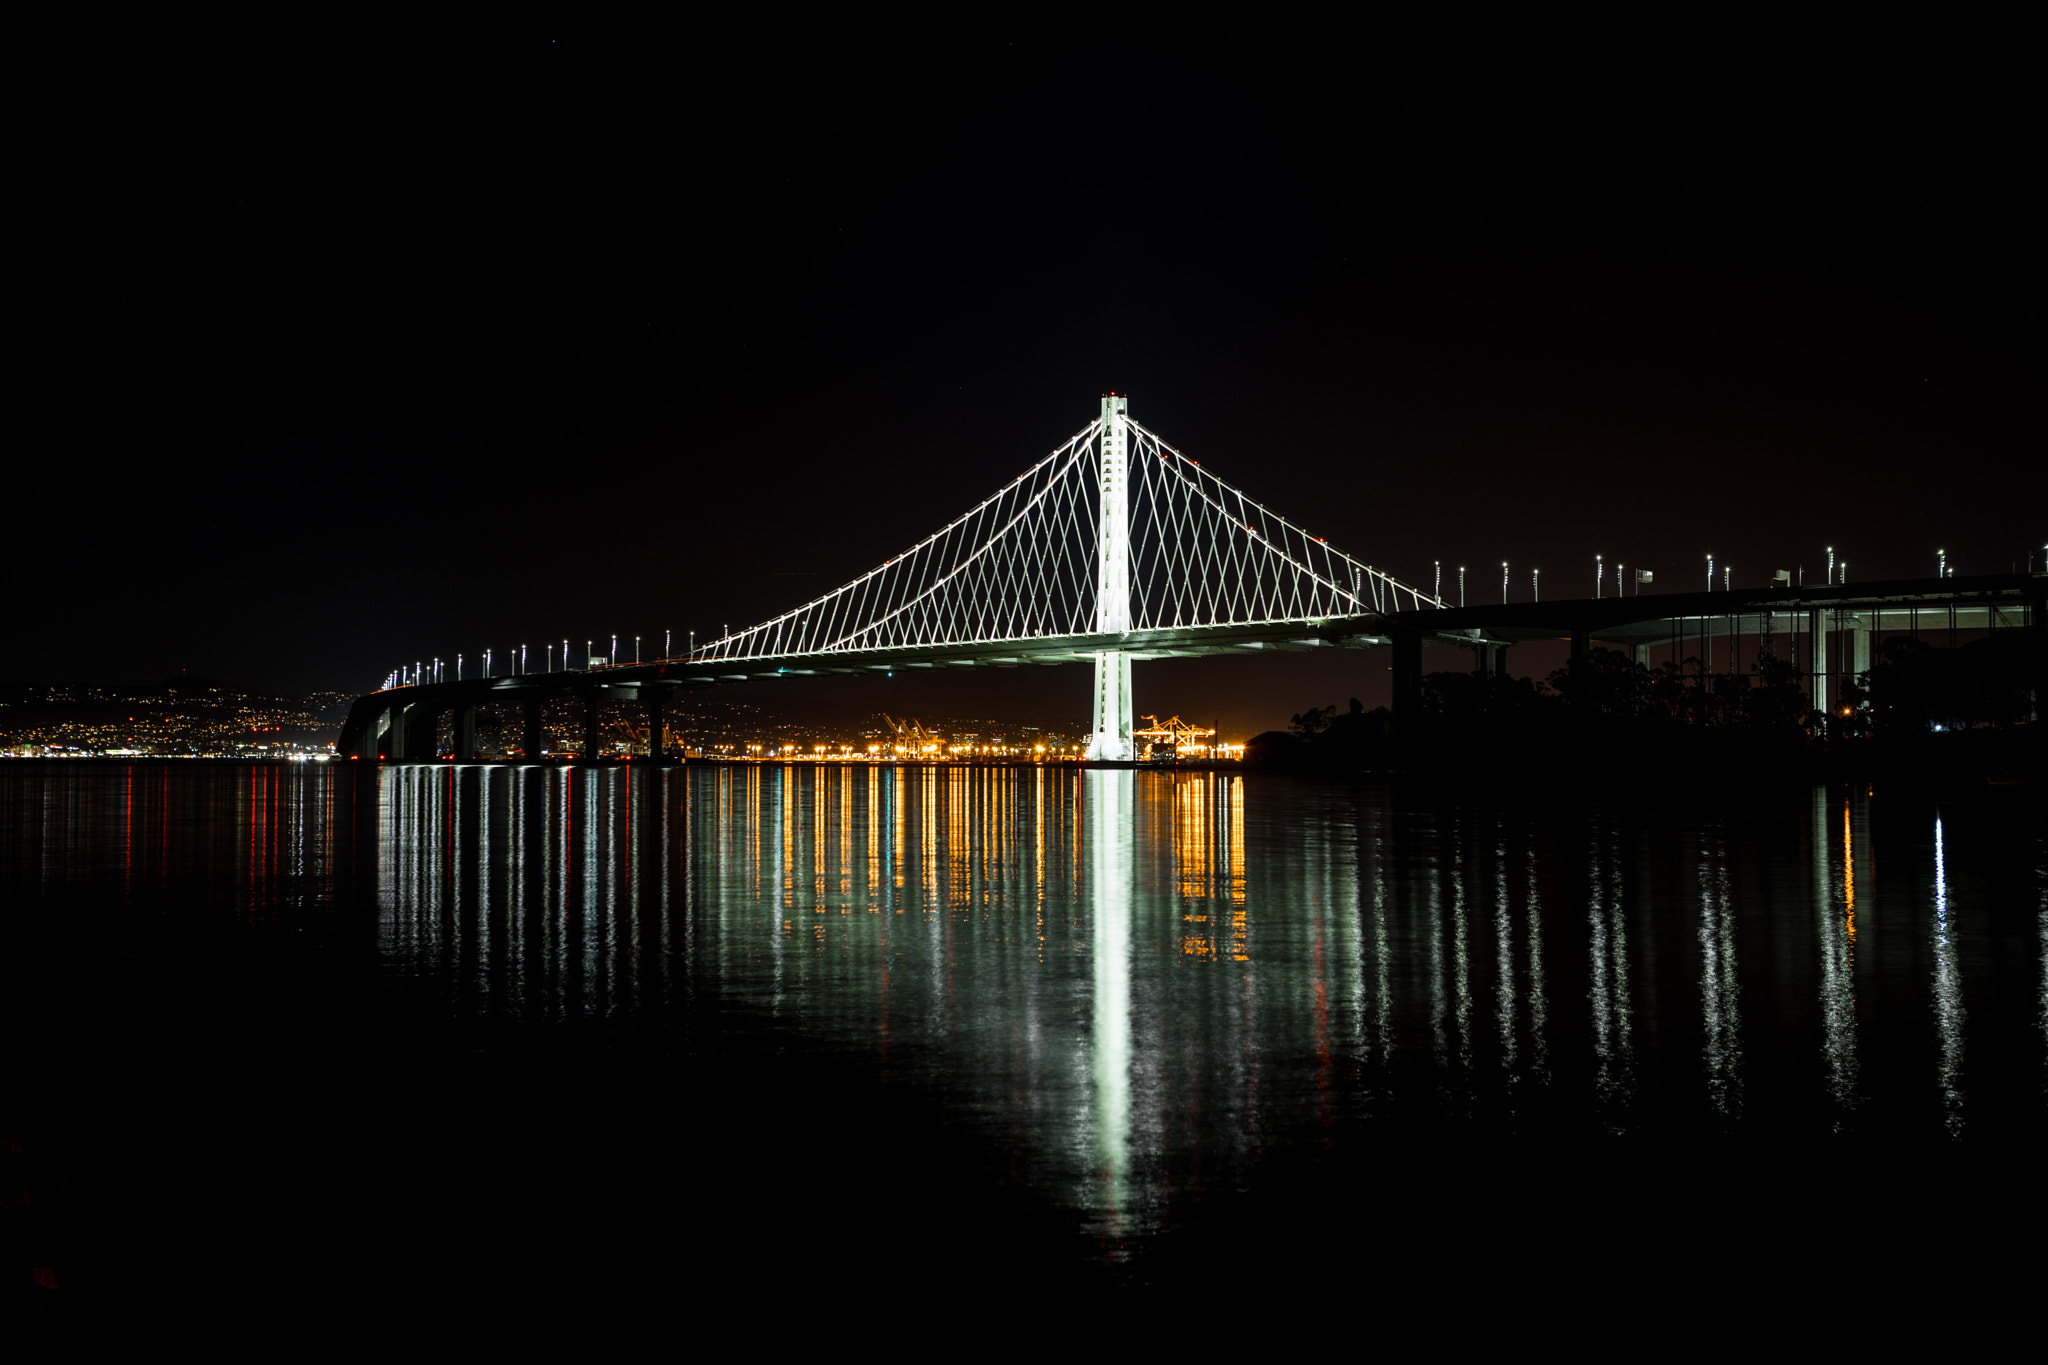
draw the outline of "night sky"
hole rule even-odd
[[[1513,597],[1590,594],[1593,554],[1655,570],[1660,590],[1698,587],[1708,551],[1749,586],[1839,548],[1855,579],[1931,574],[1939,547],[1963,573],[2010,570],[2044,540],[2038,84],[2022,80],[2013,37],[1582,34],[1218,33],[1191,47],[1077,31],[784,33],[769,30],[510,34],[437,48],[315,35],[217,44],[188,34],[104,65],[75,55],[20,210],[36,222],[17,435],[5,480],[15,590],[0,677],[151,681],[182,668],[258,687],[367,690],[399,661],[563,639],[748,625],[858,574],[949,520],[1091,420],[1105,389],[1131,393],[1133,416],[1230,481],[1350,552],[1427,588],[1434,560],[1470,566],[1469,599],[1498,601],[1500,560],[1514,565]],[[1142,666],[1137,704],[1260,729],[1309,704],[1384,700],[1386,660],[1377,653]],[[898,699],[900,710],[1086,713],[1086,668],[992,674]],[[881,706],[891,693],[808,684],[810,695]]]

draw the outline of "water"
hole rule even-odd
[[[2048,1081],[2048,835],[2024,792],[1765,791],[1735,807],[1634,795],[1592,803],[1474,800],[1259,775],[937,768],[90,767],[15,763],[0,769],[0,852],[16,1077],[2,1135],[45,1154],[70,1202],[48,1228],[89,1290],[133,1292],[174,1228],[210,1247],[216,1274],[332,1294],[370,1267],[406,1283],[663,1285],[682,1272],[735,1293],[760,1289],[745,1264],[910,1258],[1031,1272],[1064,1287],[1166,1288],[1206,1280],[1227,1259],[1233,1283],[1379,1273],[1387,1285],[1442,1257],[1536,1244],[1622,1274],[1643,1254],[1707,1268],[1804,1234],[1894,1236],[1941,1211],[1941,1237],[2035,1213]]]

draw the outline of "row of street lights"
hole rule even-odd
[[[1835,546],[1827,546],[1827,586],[1847,585],[1849,562],[1836,557]],[[1604,555],[1595,554],[1595,598],[1604,598],[1606,583]],[[1440,559],[1434,562],[1433,595],[1438,602],[1443,600],[1444,567]],[[1458,607],[1466,606],[1466,567],[1461,565],[1456,567]],[[1508,603],[1511,583],[1510,561],[1502,560],[1502,604]],[[1618,561],[1616,565],[1615,583],[1618,595],[1627,595],[1626,565]],[[1954,575],[1943,550],[1937,550],[1937,576],[1945,579]],[[1706,591],[1715,589],[1715,556],[1710,552],[1706,556]],[[1638,568],[1633,581],[1638,596],[1642,585],[1654,582],[1654,571]],[[1722,565],[1720,588],[1724,591],[1732,591],[1732,566]],[[1535,568],[1531,578],[1532,600],[1540,601],[1540,568]],[[1793,574],[1785,570],[1777,570],[1772,581],[1791,583]],[[1803,564],[1798,571],[1798,583],[1803,586]],[[2044,554],[2044,563],[2048,563],[2048,554]]]
[[[391,670],[382,684],[383,689],[442,682],[450,665],[439,657],[431,660],[420,660]],[[513,658],[512,676],[524,676],[530,672],[530,646],[522,642]],[[551,642],[544,646],[543,672],[557,672],[555,645]],[[494,649],[488,648],[483,652],[481,678],[494,676]],[[560,667],[563,672],[570,670],[571,640],[565,637],[560,643]],[[596,666],[600,661],[595,654],[594,636],[585,641],[585,668]],[[458,652],[452,665],[454,681],[465,678],[466,656]],[[617,665],[620,635],[610,636],[611,652],[602,662]],[[643,662],[643,636],[632,636],[635,665]],[[673,630],[664,631],[663,658],[671,656]],[[694,650],[694,630],[688,635],[692,654]]]

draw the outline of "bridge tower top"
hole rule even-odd
[[[1130,523],[1128,497],[1128,395],[1109,393],[1102,397],[1100,444],[1097,631],[1105,633],[1121,633],[1131,629],[1130,600]]]
[[[1129,445],[1128,396],[1112,393],[1103,395],[1099,435],[1099,503],[1096,631],[1106,634],[1121,634],[1131,630],[1131,526],[1129,504]],[[1090,758],[1129,761],[1135,756],[1133,710],[1129,658],[1121,649],[1096,652],[1094,722],[1087,753]]]

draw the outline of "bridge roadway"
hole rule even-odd
[[[2037,678],[2048,674],[2043,625],[2048,625],[2048,574],[2008,574],[1801,588],[1743,590],[1495,604],[1289,622],[1050,637],[835,653],[720,659],[713,652],[646,663],[402,686],[368,694],[354,703],[336,749],[345,756],[415,762],[438,759],[438,718],[453,712],[456,760],[475,758],[475,710],[486,701],[523,703],[523,753],[542,751],[541,705],[551,698],[573,696],[585,703],[584,754],[599,747],[599,704],[609,700],[644,705],[650,734],[661,734],[664,703],[677,691],[778,678],[1092,663],[1100,650],[1124,650],[1133,661],[1392,645],[1395,713],[1414,702],[1425,643],[1473,649],[1480,672],[1503,669],[1508,646],[1535,640],[1569,641],[1575,659],[1597,644],[1628,649],[1644,663],[1651,647],[1665,643],[1784,633],[1790,641],[1788,656],[1805,662],[1815,706],[1825,711],[1833,679],[1868,669],[1872,639],[1888,631],[2027,628],[2032,636]],[[1841,649],[1813,648],[1832,637]]]

